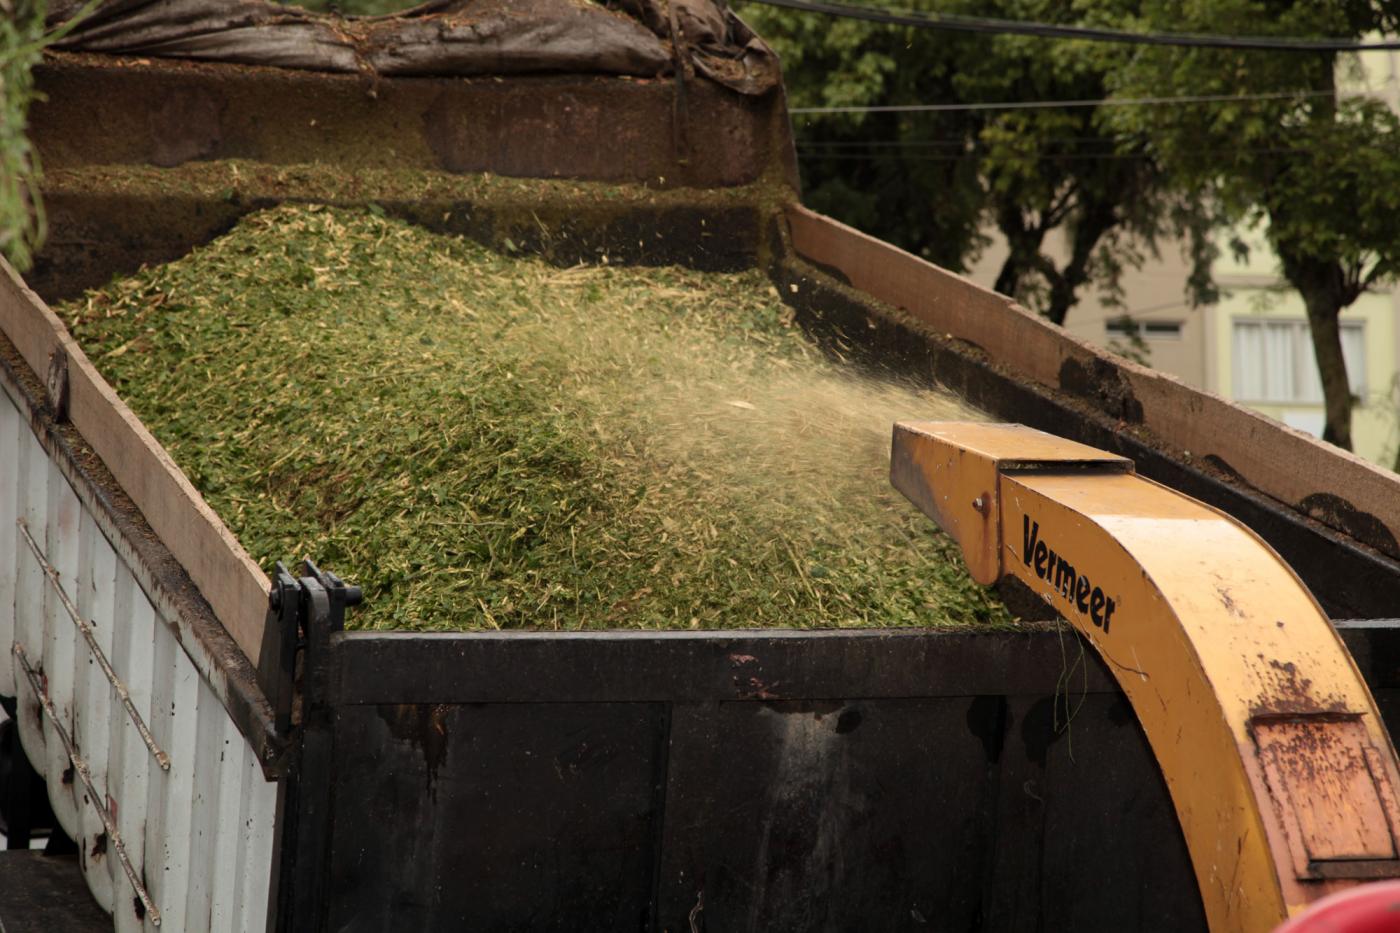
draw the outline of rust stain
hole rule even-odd
[[[1243,618],[1244,614],[1238,607],[1227,586],[1217,584],[1216,589],[1221,601],[1222,605],[1229,614],[1237,618]]]
[[[1387,776],[1373,772],[1366,759],[1370,743],[1359,717],[1347,719],[1304,717],[1287,720],[1270,720],[1250,724],[1275,806],[1287,832],[1291,861],[1299,878],[1317,877],[1319,860],[1394,859],[1395,845],[1389,829],[1396,814],[1388,812],[1387,800],[1393,800]]]
[[[435,705],[401,704],[387,707],[380,707],[380,716],[396,739],[417,747],[423,756],[426,782],[430,792],[434,792],[437,773],[447,756],[449,740],[447,718],[452,709],[451,705],[439,704]]]
[[[1260,660],[1265,662],[1260,670],[1261,694],[1250,706],[1251,718],[1303,715],[1346,715],[1351,713],[1346,700],[1335,695],[1320,696],[1314,691],[1312,680],[1299,672],[1297,665],[1290,661],[1282,662],[1259,655]]]
[[[781,699],[781,696],[773,691],[779,686],[779,682],[767,683],[754,676],[747,679],[747,691],[744,696],[762,700],[770,700]]]

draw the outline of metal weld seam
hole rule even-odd
[[[62,587],[57,571],[48,561],[30,532],[25,520],[21,518],[16,522],[27,544],[68,614],[83,635],[91,651],[122,703],[143,741],[163,771],[170,771],[171,759],[158,745],[139,712],[131,700],[129,690],[116,673],[96,640],[90,623],[83,619],[71,599]]]
[[[78,753],[50,698],[44,689],[38,674],[30,664],[23,646],[16,641],[12,649],[62,744],[69,759],[87,791],[92,804],[127,876],[142,903],[153,926],[159,926],[161,922],[160,913],[139,878],[127,854],[123,839],[106,808],[99,803],[105,799],[96,789],[87,763]]]

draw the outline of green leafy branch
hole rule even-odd
[[[0,254],[22,271],[27,270],[46,235],[46,223],[39,187],[41,176],[40,160],[28,136],[28,113],[31,105],[42,98],[34,85],[33,68],[41,59],[45,48],[62,39],[95,9],[102,0],[90,0],[77,14],[55,29],[46,30],[46,0],[0,0]]]

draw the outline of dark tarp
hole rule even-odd
[[[779,83],[778,63],[773,52],[719,0],[574,0],[433,0],[397,14],[377,17],[349,17],[311,12],[265,0],[105,0],[57,46],[65,50],[191,59],[325,71],[407,76],[452,76],[574,73],[654,77],[674,73],[678,64],[742,94],[761,94]],[[53,0],[49,17],[52,26],[64,21],[81,9],[85,0]]]

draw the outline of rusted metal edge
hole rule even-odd
[[[330,701],[337,705],[423,704],[493,702],[647,702],[661,698],[690,702],[864,697],[969,696],[998,693],[1054,694],[1061,671],[1061,644],[1052,626],[1037,623],[1022,630],[976,633],[898,629],[826,630],[775,630],[421,633],[364,631],[333,633],[329,639]],[[1088,693],[1119,693],[1111,675],[1094,661],[1074,687]],[[1063,632],[1064,649],[1077,656],[1076,634]]]
[[[129,857],[122,836],[107,808],[99,802],[107,800],[107,795],[97,790],[85,759],[80,755],[46,691],[40,674],[31,666],[25,648],[17,641],[13,644],[12,651],[61,742],[70,761],[88,793],[90,804],[96,812],[124,871],[146,912],[146,917],[153,926],[161,926],[161,915]]]
[[[139,511],[71,425],[56,423],[46,405],[43,387],[4,335],[0,332],[0,386],[27,418],[31,431],[62,472],[110,545],[130,568],[138,585],[222,705],[258,760],[267,779],[278,779],[285,771],[286,738],[276,735],[272,707],[256,681],[256,670],[220,622],[179,563],[150,528]]]
[[[15,522],[27,545],[68,615],[83,636],[91,652],[136,728],[143,742],[156,760],[162,771],[169,771],[171,764],[169,756],[159,746],[140,713],[131,701],[129,690],[113,669],[108,659],[97,642],[90,623],[82,617],[73,601],[63,587],[57,570],[53,567],[32,535],[26,521],[22,518]]]

